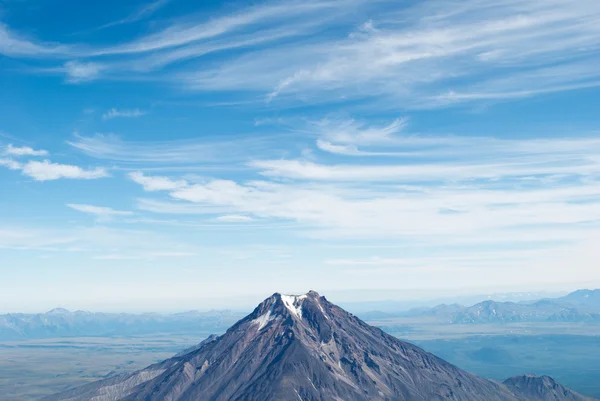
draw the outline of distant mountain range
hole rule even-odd
[[[64,337],[92,336],[132,335],[159,333],[177,333],[222,332],[240,318],[243,314],[226,310],[222,311],[201,312],[195,311],[167,315],[155,313],[137,314],[115,313],[96,313],[81,311],[71,312],[65,309],[57,308],[45,313],[33,314],[25,314],[19,313],[0,315],[0,340],[5,341],[13,340]]]
[[[415,299],[394,300],[393,297],[398,296],[398,292],[380,291],[380,294],[369,293],[370,298],[379,297],[380,300],[345,302],[340,302],[339,305],[352,313],[359,315],[363,315],[368,312],[376,311],[386,313],[397,313],[401,311],[406,311],[419,308],[431,308],[441,304],[450,304],[471,305],[486,300],[494,300],[500,302],[530,302],[548,298],[556,298],[566,295],[566,292],[551,292],[545,291],[531,292],[501,292],[485,294],[459,295],[450,295],[433,297],[429,299],[417,298],[417,294],[414,294]],[[357,292],[357,296],[361,296],[362,292]],[[386,299],[386,297],[391,297],[391,299]]]
[[[136,335],[159,333],[221,333],[245,314],[228,310],[204,312],[193,311],[173,314],[146,313],[142,314],[114,313],[95,313],[83,311],[71,312],[60,307],[45,313],[32,314],[16,313],[0,315],[0,341],[64,337]],[[503,302],[488,300],[469,306],[454,304],[442,304],[432,308],[419,308],[394,313],[375,310],[358,314],[365,320],[371,321],[395,317],[410,317],[435,319],[441,323],[462,324],[496,323],[541,321],[554,322],[569,322],[600,323],[600,290],[579,290],[559,298],[548,298],[515,302]]]
[[[403,342],[364,322],[313,292],[298,296],[275,294],[264,301],[250,314],[235,324],[224,335],[211,337],[196,347],[165,361],[136,372],[93,383],[44,399],[48,401],[164,401],[289,401],[343,400],[347,401],[438,400],[485,401],[582,401],[590,399],[571,391],[548,377],[522,376],[509,379],[503,383],[487,380],[466,372],[409,343]]]
[[[363,314],[360,316],[367,319],[383,319],[391,317],[429,317],[442,323],[459,324],[501,323],[518,322],[571,322],[600,323],[600,290],[579,290],[559,298],[548,298],[534,301],[512,302],[499,302],[491,300],[483,301],[471,306],[465,306],[457,304],[442,304],[432,308],[419,308],[394,314],[375,311]]]

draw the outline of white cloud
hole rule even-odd
[[[44,181],[55,180],[64,178],[69,179],[96,179],[110,176],[104,168],[97,168],[89,170],[84,169],[78,166],[65,164],[54,163],[48,160],[38,161],[30,161],[23,163],[18,162],[14,160],[5,158],[0,158],[0,165],[13,170],[20,170],[22,174],[30,177],[37,181]],[[46,151],[37,151],[27,147],[23,148],[10,147],[6,148],[15,155],[44,155]]]
[[[139,210],[161,214],[186,215],[203,215],[217,213],[226,212],[228,208],[216,207],[212,206],[210,207],[197,205],[186,202],[168,202],[151,199],[146,199],[142,198],[137,200],[137,207]]]
[[[105,67],[101,64],[94,62],[68,61],[63,66],[62,70],[67,76],[67,82],[73,83],[77,83],[89,81],[97,79],[104,68]]]
[[[316,143],[318,148],[324,151],[329,152],[334,154],[347,155],[352,155],[356,156],[361,155],[365,155],[365,152],[360,151],[355,145],[337,145],[330,142],[319,139]]]
[[[323,151],[335,154],[351,156],[408,156],[411,152],[388,151],[377,150],[375,151],[368,151],[360,150],[358,146],[383,146],[387,147],[397,144],[401,140],[406,142],[406,138],[402,138],[399,134],[408,126],[408,119],[404,118],[399,118],[384,126],[370,126],[358,121],[351,119],[324,119],[320,121],[316,121],[309,125],[308,129],[315,132],[319,137],[316,143],[317,147]]]
[[[10,143],[5,150],[5,154],[16,156],[45,156],[49,153],[45,150],[36,150],[30,147],[25,146],[23,147],[15,147]]]
[[[97,168],[90,170],[85,170],[78,166],[72,165],[53,163],[47,160],[39,162],[37,161],[30,161],[22,166],[22,173],[32,178],[37,181],[42,181],[55,180],[64,178],[69,179],[96,179],[110,176],[104,168]]]
[[[251,217],[243,215],[223,215],[218,217],[215,219],[222,222],[233,223],[241,223],[250,222],[254,220]]]
[[[141,110],[136,108],[137,109],[126,110],[128,109],[119,109],[113,108],[103,114],[102,118],[105,120],[116,118],[135,118],[140,117],[147,114],[147,112]]]
[[[354,146],[353,163],[339,163],[339,156],[324,155],[327,161],[285,160],[255,160],[249,165],[265,178],[261,181],[204,178],[201,182],[140,174],[136,181],[150,191],[165,190],[175,202],[156,200],[139,200],[138,208],[155,213],[239,215],[271,222],[294,222],[297,228],[310,228],[311,235],[323,238],[400,238],[411,241],[450,243],[498,243],[559,241],[578,242],[599,228],[596,223],[600,201],[600,141],[596,136],[540,139],[502,139],[473,137],[411,135],[404,130],[405,122],[372,127],[350,120],[342,125],[326,123],[314,132],[315,136],[337,141],[335,146]],[[373,155],[396,155],[382,162]]]
[[[0,165],[12,170],[20,170],[22,167],[21,163],[18,162],[11,159],[1,158],[0,159]]]
[[[64,45],[54,44],[44,44],[34,42],[14,33],[4,24],[0,22],[0,54],[2,54],[13,57],[44,57],[52,55],[57,55],[69,53],[69,47]]]
[[[230,181],[217,180],[204,184],[194,184],[169,193],[173,198],[188,201],[207,208],[216,207],[224,208],[233,214],[238,213],[264,218],[290,220],[322,230],[323,235],[339,237],[389,238],[398,237],[431,241],[438,239],[447,243],[461,240],[473,243],[489,241],[496,242],[569,241],[585,239],[589,231],[596,229],[595,221],[600,218],[600,186],[596,184],[583,184],[555,189],[527,189],[483,187],[479,185],[447,186],[440,188],[412,188],[404,189],[394,186],[378,190],[374,188],[352,189],[255,182],[243,185]],[[566,225],[560,229],[552,230],[543,227],[553,226]]]
[[[129,174],[129,178],[135,182],[143,186],[146,191],[165,191],[176,190],[180,188],[184,187],[188,184],[183,180],[172,180],[168,177],[154,176],[147,176],[140,172],[134,172]]]
[[[100,217],[125,216],[134,214],[130,211],[125,211],[117,210],[107,207],[83,204],[67,204],[68,207],[75,210],[85,213],[94,215]]]
[[[106,254],[94,256],[93,259],[98,260],[150,260],[163,257],[168,258],[177,258],[192,257],[197,254],[193,252],[170,252],[166,251],[164,252],[145,252],[122,254]]]

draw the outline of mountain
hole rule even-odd
[[[137,314],[115,313],[94,313],[82,311],[71,312],[62,308],[57,308],[45,313],[33,314],[10,314],[0,315],[0,341],[62,337],[94,336],[131,335],[157,333],[196,333],[200,330],[223,331],[244,315],[230,311],[222,311],[200,312],[194,311],[175,314],[163,314],[153,313]]]
[[[600,289],[591,290],[583,289],[571,293],[563,297],[556,299],[560,302],[578,307],[590,308],[595,309],[600,309]]]
[[[512,391],[521,394],[532,399],[547,401],[563,400],[576,401],[584,401],[589,399],[563,386],[550,377],[544,376],[524,375],[508,379],[503,383]]]
[[[517,303],[513,302],[497,302],[489,299],[471,306],[464,306],[455,304],[449,305],[442,304],[430,309],[416,309],[404,313],[402,317],[431,317],[443,323],[458,324],[498,323],[543,321],[558,322],[577,322],[600,323],[600,290],[580,290],[559,298],[552,298]]]
[[[348,401],[421,400],[502,401],[545,400],[526,387],[522,389],[483,379],[466,372],[415,346],[399,340],[364,322],[312,291],[304,295],[294,296],[275,294],[264,301],[249,315],[235,324],[221,336],[211,338],[184,353],[140,371],[94,383],[43,399],[47,401],[136,401],[218,401],[222,400],[241,401],[312,401],[341,400]],[[556,401],[573,400],[557,394]]]
[[[545,298],[562,296],[564,293],[544,292],[520,292],[498,293],[467,295],[448,295],[444,297],[426,298],[419,292],[394,291],[378,290],[374,291],[360,290],[349,292],[332,292],[341,299],[354,298],[358,299],[363,298],[367,298],[372,300],[345,302],[338,303],[341,307],[361,317],[365,317],[372,312],[383,313],[388,317],[394,316],[396,317],[401,316],[403,312],[419,309],[428,309],[441,304],[452,304],[471,305],[486,300],[493,300],[501,302],[521,302],[534,301]],[[386,299],[386,297],[412,297],[412,299],[407,298],[403,300]],[[378,318],[375,314],[373,318]],[[376,301],[372,298],[379,299]]]

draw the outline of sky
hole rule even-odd
[[[0,311],[41,311],[58,306],[90,310],[189,309],[228,303],[228,299],[317,290],[324,294],[386,293],[386,297],[493,291],[565,290],[600,287],[600,7],[598,0],[459,0],[389,1],[384,0],[222,1],[157,0],[150,1],[0,0]]]

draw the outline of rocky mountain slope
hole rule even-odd
[[[156,401],[209,401],[227,400],[294,401],[341,400],[348,401],[385,400],[432,400],[491,401],[546,400],[544,390],[534,391],[531,386],[522,386],[492,382],[468,373],[413,345],[401,341],[367,324],[313,292],[298,296],[274,295],[264,301],[249,315],[235,324],[222,336],[214,337],[178,356],[134,373],[94,383],[45,399],[47,401],[122,401],[133,400]],[[585,400],[585,398],[566,398],[556,392],[557,400]]]

